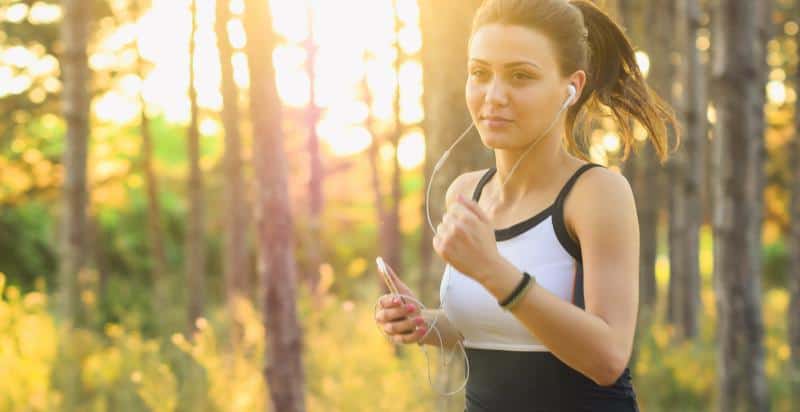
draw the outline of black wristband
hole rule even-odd
[[[505,306],[509,303],[514,300],[514,299],[525,287],[530,281],[531,277],[527,272],[523,272],[523,277],[522,279],[508,297],[502,301],[498,302],[500,306]]]

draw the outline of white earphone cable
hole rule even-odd
[[[551,131],[563,112],[567,109],[577,93],[575,86],[571,84],[568,87],[568,97],[543,133],[534,141],[528,147],[518,159],[506,178],[501,184],[501,190],[510,179],[523,158]],[[429,205],[430,193],[434,177],[437,171],[441,168],[453,149],[467,134],[475,125],[472,121],[469,126],[442,155],[435,165],[428,181],[425,200],[426,217],[430,228],[435,235],[437,231],[432,222]],[[432,331],[436,332],[439,343],[438,347],[444,350],[444,342],[441,333],[436,326],[439,316],[443,313],[446,302],[446,296],[450,285],[449,272],[445,271],[445,292],[442,296],[440,308],[432,311],[435,315],[424,336],[419,339],[421,343]],[[469,379],[469,361],[462,341],[457,341],[457,345],[464,357],[465,363],[465,379],[456,391],[446,392],[439,391],[431,381],[430,366],[430,360],[425,345],[420,344],[426,359],[429,384],[443,396],[451,396],[464,389]],[[427,309],[424,304],[412,296],[401,294],[391,294],[395,297],[400,297],[411,300],[418,305],[420,312]],[[449,358],[443,357],[442,366],[446,369],[452,359],[452,354]],[[380,302],[376,301],[373,312],[377,313],[377,309]],[[376,324],[383,334],[388,337],[385,331]]]

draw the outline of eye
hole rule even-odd
[[[515,80],[523,80],[532,79],[532,77],[526,73],[524,72],[515,72],[512,74],[512,78]]]
[[[486,71],[482,69],[473,69],[470,73],[472,76],[480,78],[485,77],[486,73]]]

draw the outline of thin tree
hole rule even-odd
[[[714,26],[715,32],[713,76],[717,117],[715,133],[714,220],[714,272],[720,348],[718,365],[719,411],[735,411],[741,409],[755,411],[769,411],[769,400],[764,368],[763,325],[761,309],[760,224],[759,177],[763,159],[754,152],[757,145],[752,141],[764,137],[753,133],[764,111],[757,114],[753,109],[761,88],[759,71],[763,69],[757,50],[752,46],[758,43],[758,21],[757,2],[746,0],[721,0],[716,4]]]
[[[149,117],[147,113],[147,103],[142,89],[139,94],[140,110],[140,130],[142,142],[141,165],[147,199],[148,243],[152,265],[150,271],[152,285],[154,289],[154,308],[162,308],[166,301],[166,293],[164,281],[168,270],[166,254],[164,248],[164,240],[160,207],[159,192],[159,186],[153,162],[153,141]],[[142,57],[138,42],[135,46],[137,59],[136,68],[137,77],[144,80],[146,63]],[[133,19],[140,19],[144,8],[141,0],[133,0],[130,5]]]
[[[697,33],[701,26],[699,5],[696,0],[681,0],[676,3],[676,34],[678,46],[684,50],[677,68],[677,77],[680,83],[681,96],[675,96],[676,104],[680,109],[682,123],[687,131],[680,148],[672,159],[671,176],[671,238],[670,248],[676,251],[670,256],[676,260],[670,264],[671,282],[673,282],[674,299],[672,308],[680,337],[691,338],[697,335],[700,297],[699,250],[699,232],[703,216],[699,191],[703,173],[704,145],[706,130],[705,104],[703,99],[704,81],[704,71],[696,45]]]
[[[248,296],[248,275],[249,259],[246,239],[250,208],[245,192],[245,187],[242,175],[242,147],[240,126],[239,93],[234,77],[232,59],[233,51],[227,28],[231,15],[228,0],[217,0],[215,26],[221,71],[221,87],[223,104],[221,116],[225,135],[225,148],[223,158],[223,165],[225,178],[224,221],[224,235],[225,239],[223,251],[225,293],[230,320],[235,324],[235,307],[237,300]],[[239,336],[238,331],[232,335],[234,345]]]
[[[254,137],[254,166],[256,174],[256,192],[255,215],[259,251],[258,258],[262,311],[266,336],[266,350],[264,375],[269,387],[273,411],[298,412],[305,410],[304,395],[304,372],[301,360],[302,336],[295,305],[296,289],[296,273],[293,243],[293,226],[289,203],[287,162],[281,120],[281,106],[277,92],[272,57],[277,42],[272,27],[272,18],[268,2],[260,0],[247,0],[244,23],[247,37],[247,47],[250,81],[250,106]]]
[[[65,147],[62,160],[64,168],[63,202],[59,250],[60,257],[59,270],[59,310],[68,328],[82,323],[77,281],[78,274],[85,264],[87,248],[87,155],[89,134],[90,98],[89,93],[90,75],[87,48],[90,18],[89,9],[79,0],[66,0],[62,3],[63,17],[60,33],[63,45],[63,53],[59,56],[63,82],[62,108],[66,126]],[[73,406],[78,400],[80,375],[77,363],[69,361],[63,366],[66,373],[63,404]],[[72,349],[67,345],[61,345],[59,349],[68,353]],[[68,355],[66,359],[74,359]]]
[[[188,320],[188,330],[194,330],[196,320],[203,315],[205,288],[205,237],[204,218],[205,214],[202,173],[200,165],[198,118],[198,108],[195,75],[195,55],[196,45],[195,40],[197,28],[197,0],[191,0],[191,34],[189,40],[189,81],[190,121],[187,133],[187,138],[189,161],[189,170],[188,189],[189,197],[186,247],[187,246],[186,266],[189,295]]]
[[[314,29],[313,10],[309,2],[307,10],[307,17],[308,37],[304,45],[307,53],[305,68],[309,81],[309,101],[306,111],[306,123],[308,132],[307,147],[309,158],[310,173],[308,190],[310,199],[308,241],[306,245],[308,256],[308,266],[306,276],[310,290],[315,294],[319,281],[319,269],[323,259],[322,252],[321,219],[324,199],[323,192],[325,174],[324,173],[318,135],[316,127],[320,120],[321,110],[316,104],[316,77],[315,73],[317,46],[314,41]]]
[[[640,214],[640,235],[641,239],[640,262],[640,298],[643,320],[647,322],[657,296],[657,287],[655,275],[655,267],[657,254],[659,218],[662,204],[665,200],[663,195],[664,173],[654,151],[649,145],[645,145],[640,156],[636,156],[635,161],[640,162],[636,168],[638,173],[636,177],[637,210]],[[671,2],[658,2],[647,9],[645,27],[647,27],[645,41],[650,61],[649,81],[660,96],[671,96],[674,73],[673,67],[670,63],[670,56],[673,46],[672,35],[674,12]]]
[[[398,0],[392,0],[392,6],[394,21],[394,47],[396,55],[394,67],[396,78],[395,88],[393,98],[394,129],[390,135],[390,140],[393,152],[391,174],[391,202],[387,210],[386,221],[386,232],[384,256],[388,264],[392,266],[397,273],[405,273],[402,258],[402,234],[400,230],[400,204],[402,196],[401,189],[401,179],[402,175],[398,155],[398,150],[400,138],[404,132],[404,127],[400,119],[401,101],[400,70],[407,57],[400,46],[400,30],[401,22],[398,11]]]
[[[61,70],[63,74],[63,84],[62,109],[66,124],[66,142],[63,157],[64,172],[63,211],[61,218],[60,259],[59,276],[60,286],[60,312],[67,323],[76,324],[80,323],[77,275],[84,265],[86,257],[87,209],[87,155],[89,134],[90,98],[88,93],[90,77],[87,48],[89,19],[89,9],[77,0],[65,0],[63,4],[64,17],[61,26],[61,36],[64,49],[60,57]]]

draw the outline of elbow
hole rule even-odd
[[[614,385],[623,373],[628,364],[628,357],[623,355],[620,353],[616,353],[606,358],[606,360],[599,365],[597,372],[592,378],[595,383],[600,386],[606,387]]]

